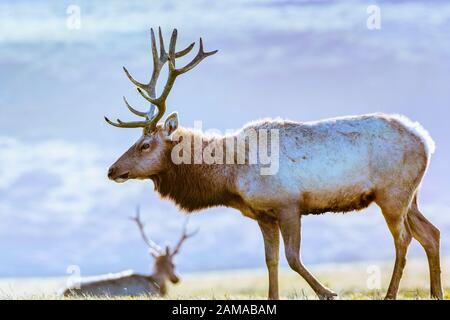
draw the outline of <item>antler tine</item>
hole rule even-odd
[[[117,118],[117,123],[114,122],[110,120],[106,117],[104,117],[105,121],[109,124],[115,127],[122,128],[143,128],[148,126],[151,124],[151,120],[144,121],[124,122],[118,119]]]
[[[152,104],[149,111],[147,112],[142,112],[135,109],[130,105],[125,97],[123,97],[123,99],[126,105],[130,111],[134,114],[142,117],[146,117],[147,120],[151,120],[153,118],[155,111],[156,106]]]
[[[126,105],[130,111],[134,114],[138,116],[145,117],[147,117],[148,114],[147,113],[136,110],[129,104],[125,96],[124,95],[123,99]]]
[[[140,217],[140,208],[138,205],[136,208],[136,216],[134,217],[130,217],[131,220],[135,221],[139,229],[142,238],[146,244],[150,249],[155,251],[159,254],[162,254],[163,252],[162,248],[159,246],[154,242],[147,237],[144,230],[144,225],[141,220]]]
[[[189,46],[184,49],[180,51],[175,53],[175,58],[178,58],[183,56],[189,53],[195,45],[195,42],[192,42]]]
[[[192,237],[198,233],[199,229],[198,229],[193,232],[188,234],[186,231],[187,231],[187,226],[189,219],[190,218],[186,218],[185,222],[184,222],[182,231],[182,235],[180,239],[171,254],[172,256],[176,255],[179,251],[184,241],[191,237]]]
[[[177,36],[177,29],[175,28],[172,33],[170,42],[169,51],[169,64],[172,63],[174,67],[175,65],[175,52]]]
[[[126,68],[126,67],[123,66],[123,69],[125,73],[131,82],[137,87],[139,87],[144,89],[148,86],[147,85],[139,82],[133,78]]]
[[[202,38],[200,38],[199,43],[199,50],[196,56],[192,61],[182,68],[178,69],[176,69],[176,73],[179,75],[184,73],[192,69],[196,66],[204,59],[207,57],[212,55],[218,52],[218,50],[216,50],[208,52],[204,52]]]
[[[152,51],[153,63],[154,71],[157,67],[158,69],[158,57],[156,41],[154,31],[152,27],[151,30],[151,43]],[[164,50],[162,41],[160,44],[161,49]]]
[[[159,31],[160,50],[160,57],[161,61],[164,57],[164,59],[167,59],[167,54],[165,50],[164,43],[163,35],[162,34],[161,27],[158,27]]]

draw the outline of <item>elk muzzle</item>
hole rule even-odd
[[[108,171],[108,177],[109,179],[114,181],[120,183],[127,181],[129,178],[129,171],[124,172],[120,170],[114,165],[110,167]]]
[[[175,284],[179,282],[180,280],[180,278],[175,274],[171,274],[169,278],[172,283]]]

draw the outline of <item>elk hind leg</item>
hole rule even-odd
[[[440,233],[438,229],[422,215],[418,207],[417,196],[415,196],[408,214],[408,221],[414,238],[421,244],[425,251],[427,256],[429,266],[430,278],[430,292],[431,298],[438,299],[443,299],[443,296],[441,280],[440,259]]]

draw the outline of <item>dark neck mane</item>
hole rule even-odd
[[[156,189],[162,197],[171,199],[182,209],[189,212],[215,206],[226,206],[235,197],[231,190],[228,178],[220,175],[220,171],[219,165],[191,164],[174,165],[167,171],[152,178]]]
[[[235,176],[233,168],[233,165],[219,164],[181,164],[177,165],[172,163],[169,154],[168,161],[170,164],[167,170],[159,174],[151,177],[155,186],[155,190],[159,192],[162,197],[171,199],[182,209],[189,212],[215,206],[226,206],[232,201],[239,197],[233,193]]]

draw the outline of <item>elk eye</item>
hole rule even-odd
[[[150,145],[148,143],[144,143],[141,148],[141,150],[146,150],[150,148]]]

